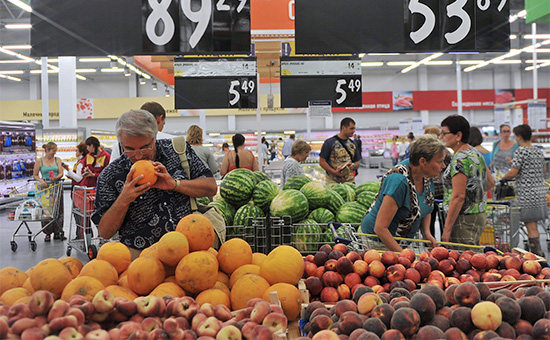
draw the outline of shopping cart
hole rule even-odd
[[[90,260],[94,259],[97,255],[98,250],[101,245],[109,241],[99,237],[93,237],[91,215],[94,208],[96,189],[82,186],[74,186],[72,193],[73,202],[72,209],[72,215],[66,251],[66,255],[70,256],[73,248],[83,252],[87,255]]]
[[[16,221],[20,221],[20,223],[14,232],[11,239],[10,244],[12,252],[17,251],[18,245],[15,241],[15,237],[27,237],[30,242],[31,250],[34,251],[37,249],[36,238],[40,233],[54,223],[59,216],[59,204],[61,204],[61,196],[63,193],[63,187],[61,182],[51,184],[46,189],[40,189],[40,184],[36,181],[37,190],[26,193],[27,199],[18,205],[14,212],[10,213],[8,218]],[[40,230],[35,233],[32,232],[27,222],[48,222]],[[26,232],[20,234],[19,231],[25,226]]]

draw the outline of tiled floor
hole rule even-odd
[[[41,260],[47,258],[57,258],[65,256],[67,248],[67,241],[53,240],[50,242],[44,242],[44,235],[40,234],[36,239],[37,247],[36,251],[32,251],[30,244],[26,237],[19,237],[15,239],[18,245],[16,252],[12,252],[10,246],[12,235],[20,222],[11,221],[7,219],[9,210],[0,210],[0,268],[11,266],[16,267],[22,270],[26,270],[37,263]],[[371,169],[361,168],[357,180],[357,185],[368,181],[377,180],[377,175],[384,174],[380,170],[375,168]],[[69,237],[69,230],[72,217],[70,213],[72,207],[72,203],[69,190],[64,190],[65,217],[65,234]],[[541,232],[541,244],[543,249],[547,251],[547,235],[542,225],[538,227]],[[84,262],[88,261],[86,254],[73,248],[71,255],[76,257]],[[34,233],[40,229],[40,222],[30,222],[29,226]],[[523,247],[523,243],[521,240],[518,246]],[[439,231],[436,229],[436,235],[440,235]],[[438,227],[436,222],[436,228]]]

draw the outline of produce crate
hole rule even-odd
[[[269,228],[268,223],[268,218],[264,217],[260,218],[255,218],[249,217],[245,219],[244,225],[234,226],[226,226],[226,240],[234,238],[240,238],[246,241],[251,247],[253,252],[260,252],[266,254],[268,253],[267,249],[269,248],[269,237],[268,232]]]
[[[278,246],[283,245],[292,245],[292,230],[293,232],[292,218],[289,216],[280,217],[276,217],[270,216],[269,220],[270,228],[269,233],[271,250]]]
[[[329,240],[327,237],[327,226],[317,223],[315,223],[321,227],[321,232],[306,232],[308,233],[302,232],[298,233],[300,228],[307,228],[310,224],[297,223],[292,225],[291,234],[291,245],[295,248],[299,250],[302,255],[315,254],[323,244],[330,243],[334,241],[333,239]]]

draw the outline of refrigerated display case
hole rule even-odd
[[[115,145],[117,143],[117,139],[116,134],[114,131],[99,130],[91,130],[91,131],[90,135],[93,136],[97,137],[103,147],[106,148],[112,149]]]

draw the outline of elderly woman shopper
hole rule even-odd
[[[519,148],[514,152],[511,168],[502,178],[501,182],[515,178],[517,183],[518,195],[518,200],[520,208],[520,219],[527,227],[529,247],[531,252],[544,257],[544,253],[541,248],[538,227],[538,221],[544,220],[547,216],[547,211],[546,188],[544,182],[543,168],[544,166],[544,156],[542,151],[531,144],[532,131],[529,125],[523,124],[513,128]]]
[[[219,171],[218,165],[211,151],[208,147],[202,145],[203,143],[203,129],[196,125],[191,125],[187,131],[186,139],[193,149],[197,155],[210,170],[214,174]]]
[[[306,160],[311,150],[311,146],[306,142],[302,140],[298,140],[291,146],[291,155],[284,160],[283,167],[281,174],[281,188],[283,188],[287,180],[292,177],[299,176],[303,176],[304,172],[300,163]]]
[[[493,144],[492,153],[491,160],[492,158],[491,169],[496,171],[500,171],[505,173],[511,168],[512,160],[515,151],[518,147],[517,143],[510,139],[511,135],[511,129],[510,125],[504,124],[499,126],[501,139]]]
[[[494,186],[494,181],[482,155],[477,149],[468,144],[468,140],[470,132],[470,126],[467,120],[459,115],[452,115],[444,119],[441,124],[441,138],[447,146],[455,151],[450,164],[444,173],[444,205],[447,215],[442,233],[441,241],[477,245],[486,223],[487,190]]]
[[[425,239],[431,241],[435,247],[436,241],[429,228],[434,199],[433,184],[431,179],[439,174],[444,167],[445,145],[436,137],[432,135],[424,135],[417,138],[410,146],[410,157],[394,167],[383,176],[381,186],[373,204],[364,218],[361,225],[362,232],[369,234],[376,234],[386,248],[393,251],[403,250],[394,237],[414,237],[419,229]]]

